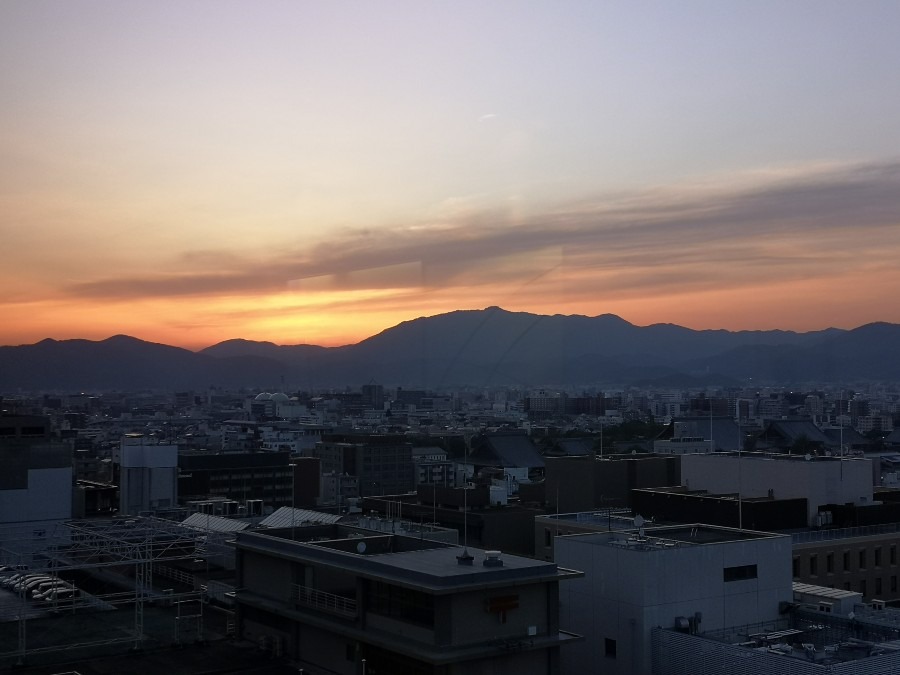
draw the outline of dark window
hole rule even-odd
[[[817,556],[818,555],[814,554],[809,556],[809,572],[811,576],[816,576],[818,573],[818,563]]]
[[[891,566],[897,564],[897,549],[896,545],[891,545],[889,551],[889,557]]]
[[[859,592],[864,596],[868,595],[867,594],[867,587],[866,580],[861,580],[860,583],[859,588]]]
[[[860,550],[858,554],[859,564],[859,569],[865,569],[867,565],[867,550]]]
[[[552,546],[552,537],[550,528],[545,528],[544,535],[545,547],[549,547]]]
[[[876,567],[881,566],[882,556],[882,547],[877,547],[874,551],[874,563]]]
[[[850,552],[846,550],[843,554],[843,571],[850,571]]]
[[[434,626],[434,610],[433,595],[380,582],[374,582],[369,586],[368,599],[368,604],[370,611],[414,624],[430,627]]]
[[[875,593],[878,597],[882,592],[882,580],[880,577],[875,579]]]
[[[794,556],[793,561],[792,568],[792,576],[795,578],[799,578],[799,558]]]
[[[749,565],[730,567],[724,568],[724,581],[728,582],[751,579],[757,578],[757,564]]]
[[[826,572],[830,574],[834,572],[834,554],[829,552],[826,556]]]
[[[615,639],[607,638],[605,640],[605,656],[611,658],[616,658],[617,644]]]

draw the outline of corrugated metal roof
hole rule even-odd
[[[180,523],[184,526],[200,530],[206,530],[220,532],[232,532],[244,530],[248,527],[248,523],[240,520],[231,519],[213,515],[209,515],[197,512],[193,514]]]
[[[332,524],[338,522],[342,516],[335,514],[331,514],[305,509],[298,509],[290,507],[281,507],[269,516],[264,519],[259,523],[260,527],[279,528],[298,526],[305,523],[328,524]]]

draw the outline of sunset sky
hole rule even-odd
[[[611,1],[389,1],[4,0],[0,5],[0,312],[0,344],[31,343],[47,337],[100,339],[120,333],[195,349],[232,338],[330,345],[352,343],[411,317],[496,305],[515,311],[593,315],[612,312],[638,325],[669,321],[694,328],[809,330],[900,319],[900,3],[895,0]]]

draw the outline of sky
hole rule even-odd
[[[407,1],[3,0],[0,11],[0,345],[124,334],[194,349],[232,338],[329,345],[349,344],[414,317],[492,306],[544,314],[616,314],[637,325],[667,322],[697,328],[814,330],[900,320],[900,4],[894,0],[617,1]]]

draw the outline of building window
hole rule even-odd
[[[891,545],[889,551],[889,557],[891,565],[896,565],[897,561],[897,549],[896,545]]]
[[[875,592],[876,596],[880,596],[882,592],[882,580],[880,577],[875,579]]]
[[[724,568],[723,573],[724,581],[727,582],[737,581],[757,578],[757,564],[749,565],[730,567]]]
[[[545,528],[544,533],[544,547],[552,547],[552,536],[550,528]]]
[[[834,554],[829,552],[826,556],[826,573],[830,574],[834,573]]]
[[[793,561],[792,570],[792,574],[794,578],[799,578],[799,558],[794,556]]]
[[[860,583],[859,588],[859,592],[865,597],[867,594],[867,587],[866,580],[861,580]]]
[[[845,572],[850,571],[850,552],[846,550],[843,554],[843,571]]]
[[[867,550],[860,550],[858,554],[859,564],[859,569],[865,569],[867,565]]]
[[[367,598],[370,611],[403,621],[431,628],[434,624],[434,612],[433,595],[380,582],[371,582]]]
[[[818,555],[814,554],[809,556],[809,572],[811,576],[817,576],[818,572],[818,565],[817,556]]]
[[[605,640],[605,656],[611,658],[616,658],[617,644],[615,639],[607,638]]]
[[[880,546],[874,549],[874,564],[877,568],[881,566],[882,558],[882,549]]]

